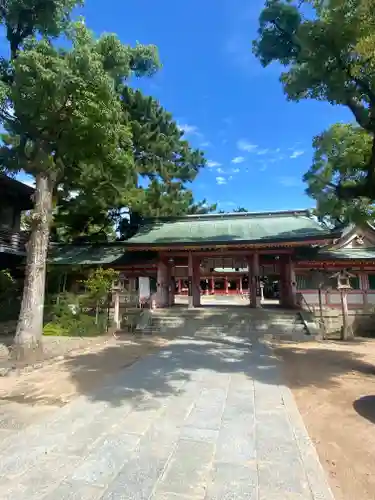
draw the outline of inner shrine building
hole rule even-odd
[[[189,307],[200,307],[202,295],[223,295],[240,294],[244,296],[251,307],[259,307],[266,298],[277,298],[282,307],[296,307],[301,296],[310,304],[318,303],[318,287],[324,290],[321,300],[325,306],[339,307],[340,301],[334,285],[330,280],[333,273],[340,269],[351,269],[351,289],[348,299],[349,307],[375,303],[375,230],[369,223],[363,227],[350,226],[336,230],[322,226],[307,210],[254,213],[213,214],[144,220],[135,235],[126,241],[94,245],[64,246],[53,249],[53,264],[92,266],[102,265],[119,270],[123,279],[137,287],[141,279],[150,281],[150,292],[158,308],[173,306],[175,295],[187,295]]]

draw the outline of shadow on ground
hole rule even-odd
[[[158,350],[156,338],[126,336],[97,350],[68,355],[63,362],[65,371],[77,394],[86,396],[91,400],[107,401],[114,406],[120,406],[126,399],[150,396],[163,398],[182,390],[183,383],[199,376],[200,371],[231,374],[244,373],[255,381],[276,384],[280,384],[279,369],[283,359],[283,367],[288,371],[288,363],[293,357],[294,365],[293,378],[287,377],[289,388],[311,386],[327,388],[334,387],[338,376],[355,371],[370,376],[375,375],[374,365],[363,360],[363,356],[351,351],[352,344],[339,351],[321,348],[317,349],[293,345],[285,346],[272,352],[259,341],[271,329],[276,327],[271,316],[263,331],[253,331],[246,307],[217,307],[208,308],[202,316],[202,310],[190,311],[187,316],[175,314],[175,323],[169,325],[168,333],[160,336],[161,342],[174,341]],[[36,404],[43,400],[43,390],[29,391],[25,385],[23,403]],[[15,396],[11,395],[2,399],[14,400]],[[300,360],[296,367],[295,359]]]
[[[90,372],[101,369],[102,359],[116,355],[117,347],[109,347],[97,354],[86,354],[68,360],[70,375],[79,392],[86,395],[91,399],[107,400],[113,405],[121,405],[123,399],[150,394],[154,397],[164,397],[179,390],[182,382],[192,380],[202,369],[206,372],[231,374],[244,373],[255,381],[273,384],[280,384],[279,371],[282,360],[277,349],[274,353],[259,342],[263,336],[262,332],[253,332],[247,317],[239,307],[227,308],[224,317],[223,309],[212,307],[207,312],[207,317],[203,317],[199,311],[189,313],[188,319],[180,318],[176,328],[169,327],[169,339],[176,338],[176,340],[153,356],[139,361],[131,370],[124,370],[117,378],[123,386],[124,391],[119,390],[117,399],[107,388],[92,392],[90,388]],[[371,376],[375,374],[374,365],[362,360],[361,356],[350,351],[350,344],[347,350],[337,351],[327,349],[283,348],[283,359],[287,365],[289,356],[301,356],[301,371],[295,379],[288,384],[292,388],[296,386],[315,386],[328,388],[336,385],[335,377],[354,371]],[[313,365],[315,369],[304,372],[302,366],[306,363]],[[270,323],[264,334],[274,325]]]
[[[365,360],[365,355],[354,351],[353,348],[354,344],[345,345],[339,343],[331,343],[332,347],[338,347],[338,351],[332,348],[326,348],[321,344],[317,347],[312,346],[309,348],[284,346],[280,348],[275,349],[275,354],[283,360],[283,368],[288,375],[288,367],[293,365],[293,376],[287,376],[289,388],[314,387],[328,389],[332,388],[340,384],[336,379],[341,376],[347,374],[361,375],[375,378],[375,365]],[[375,341],[374,344],[374,353],[375,351]]]
[[[375,395],[368,395],[358,399],[354,401],[353,406],[356,412],[361,416],[365,418],[371,422],[375,424]]]

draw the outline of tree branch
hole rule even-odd
[[[358,124],[363,128],[369,132],[372,132],[371,123],[371,121],[364,111],[364,108],[357,103],[353,97],[348,97],[345,102],[353,114]]]

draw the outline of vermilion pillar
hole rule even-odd
[[[260,307],[260,296],[258,296],[259,282],[260,277],[259,254],[256,252],[251,255],[249,262],[249,290],[250,306],[255,308]]]
[[[188,306],[191,308],[200,306],[200,261],[199,257],[193,255],[192,252],[189,252],[188,257],[188,279],[189,284],[188,289]]]
[[[229,291],[229,284],[228,279],[226,276],[224,279],[224,286],[225,294],[228,295]]]
[[[178,294],[180,295],[182,291],[182,280],[180,279],[178,279],[178,285],[177,283],[178,287]]]
[[[291,289],[290,287],[291,293],[291,305],[293,308],[297,307],[297,287],[295,270],[294,261],[293,261],[291,256],[290,255],[289,266],[290,277],[291,285]]]
[[[285,255],[280,261],[280,304],[284,307],[296,307],[296,280],[294,268],[294,263],[290,255]]]
[[[168,263],[164,259],[160,259],[158,263],[157,274],[157,290],[156,303],[157,307],[162,308],[168,307],[170,300],[169,295],[170,279],[170,275]]]

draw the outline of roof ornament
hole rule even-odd
[[[356,240],[355,239],[356,244],[360,246],[364,245],[364,240],[362,235],[357,235]]]

